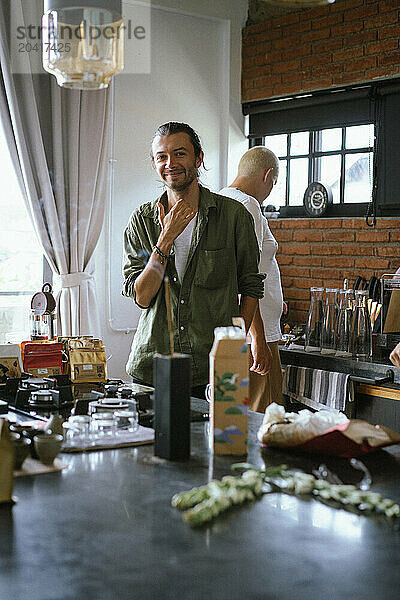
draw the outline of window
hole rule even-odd
[[[370,202],[372,190],[374,131],[373,123],[354,126],[314,130],[272,135],[263,138],[261,143],[273,151],[280,159],[280,173],[277,184],[266,201],[267,204],[272,204],[277,208],[284,206],[302,206],[304,193],[308,185],[313,181],[318,181],[331,188],[334,204]]]
[[[281,169],[278,183],[266,203],[281,207],[279,216],[307,216],[302,205],[302,200],[307,184],[313,181],[320,181],[331,186],[333,194],[333,204],[326,213],[327,217],[347,217],[371,215],[396,217],[400,215],[400,204],[398,192],[400,185],[400,118],[400,78],[391,80],[366,83],[361,85],[317,91],[287,98],[276,98],[243,104],[243,113],[249,116],[249,146],[264,144],[270,147],[280,157]],[[373,200],[371,204],[371,185],[374,191]]]
[[[41,289],[43,282],[44,261],[42,249],[37,239],[25,205],[23,196],[17,180],[2,126],[0,124],[0,179],[2,183],[2,189],[0,196],[0,343],[19,342],[29,337],[29,324],[30,302],[32,295]]]

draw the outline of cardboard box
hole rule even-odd
[[[21,351],[21,347],[17,344],[0,344],[0,383],[4,378],[4,382],[8,378],[19,378],[21,375],[22,368]]]
[[[248,347],[244,330],[240,328],[216,328],[214,342],[210,354],[210,386],[209,390],[210,410],[210,448],[215,454],[224,455],[247,455],[248,417],[249,380],[249,364]],[[237,337],[231,337],[233,332]]]

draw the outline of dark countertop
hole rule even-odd
[[[296,345],[287,347],[285,346],[280,346],[280,353],[282,364],[286,365],[288,364],[340,372],[364,378],[371,379],[370,383],[373,384],[373,378],[384,378],[388,370],[393,371],[394,383],[387,384],[391,387],[400,387],[400,370],[389,361],[374,359],[367,361],[356,360],[349,358],[336,357],[335,355],[323,355],[318,352],[305,352],[304,348]]]
[[[236,457],[210,457],[207,448],[206,425],[196,422],[192,427],[192,458],[187,463],[170,463],[153,459],[153,446],[60,456],[70,465],[63,472],[15,479],[14,492],[20,500],[12,509],[0,506],[0,600],[45,600],[208,599],[212,600],[255,599],[322,600],[326,598],[398,599],[400,583],[400,533],[378,520],[331,508],[313,499],[305,500],[282,494],[266,494],[258,501],[229,511],[201,530],[193,530],[183,522],[181,514],[170,506],[171,497],[176,492],[206,483],[210,476],[219,478],[228,473]],[[278,464],[282,462],[308,470],[322,461],[332,468],[349,484],[361,479],[344,459],[326,459],[300,456],[272,450],[261,452],[253,440],[262,416],[252,412],[250,416],[249,462]],[[397,448],[391,451],[379,451],[365,460],[373,475],[373,489],[400,503],[400,455]]]

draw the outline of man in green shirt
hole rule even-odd
[[[175,351],[192,356],[192,395],[203,395],[205,386],[208,382],[208,356],[212,345],[214,327],[232,325],[232,317],[241,315],[249,329],[258,301],[263,295],[263,275],[258,272],[259,251],[251,215],[239,202],[213,193],[198,183],[198,170],[203,163],[203,153],[197,133],[187,124],[170,122],[159,127],[152,140],[151,155],[153,166],[167,189],[160,198],[139,207],[131,216],[124,234],[124,295],[132,298],[143,309],[127,365],[127,372],[137,381],[151,385],[153,381],[153,358],[155,353],[170,354],[165,296],[164,275],[169,277]]]

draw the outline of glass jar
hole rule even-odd
[[[335,352],[336,356],[345,357],[352,357],[349,348],[353,301],[353,290],[346,289],[346,290],[339,290],[339,302],[338,313],[336,321],[334,343]]]
[[[372,338],[370,317],[367,304],[368,292],[367,290],[355,290],[355,307],[353,312],[349,348],[353,358],[359,360],[369,360],[372,355]]]
[[[114,426],[114,412],[101,412],[97,412],[92,414],[91,418],[90,429],[90,433],[97,437],[109,436],[113,434]]]
[[[305,338],[305,352],[319,352],[321,349],[321,333],[323,313],[323,298],[324,288],[320,287],[311,287],[310,291],[311,293],[311,298],[309,311],[306,325]]]
[[[129,410],[119,410],[114,412],[114,431],[116,435],[122,435],[126,433],[133,433],[137,430],[139,426],[138,417],[138,413],[136,409],[136,403],[134,402]]]
[[[85,447],[89,440],[89,429],[90,419],[88,416],[81,415],[77,416],[71,416],[67,422],[63,423],[64,439],[67,446],[76,447]]]
[[[323,320],[321,334],[321,354],[335,354],[335,347],[334,343],[335,339],[335,331],[337,312],[337,299],[338,289],[334,288],[326,288],[326,298],[323,315]]]

